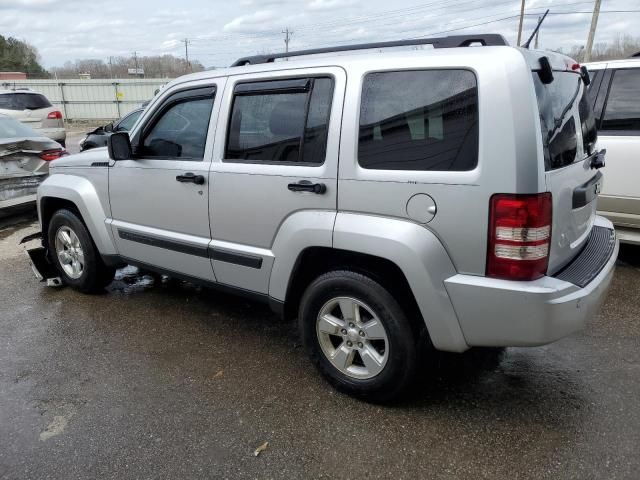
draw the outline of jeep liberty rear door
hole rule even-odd
[[[268,292],[269,278],[274,260],[274,245],[285,237],[289,248],[295,248],[295,237],[286,236],[313,226],[317,231],[313,239],[315,245],[332,246],[331,232],[336,211],[337,191],[338,148],[345,83],[345,73],[340,67],[295,69],[288,72],[270,72],[230,77],[226,86],[216,138],[211,174],[212,192],[209,200],[212,230],[212,260],[218,282],[263,294]]]

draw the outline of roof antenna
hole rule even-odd
[[[543,16],[540,19],[534,30],[531,35],[526,42],[522,45],[523,47],[528,49],[532,40],[538,31],[542,23],[546,17],[549,12],[549,9],[547,9]]]

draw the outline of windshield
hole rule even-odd
[[[120,122],[118,123],[117,128],[118,131],[130,131],[140,116],[143,110],[137,110],[122,118]]]
[[[0,139],[23,137],[38,137],[41,136],[29,127],[10,117],[0,115]]]
[[[538,104],[544,152],[545,167],[547,171],[564,167],[584,158],[592,153],[597,137],[595,122],[592,109],[587,96],[587,90],[578,74],[570,72],[556,72],[554,74],[554,80],[549,84],[543,84],[537,73],[533,71],[533,77]]]

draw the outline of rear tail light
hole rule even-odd
[[[67,151],[63,149],[55,149],[51,150],[46,150],[41,152],[39,156],[42,160],[47,161],[51,161],[59,158],[65,155],[69,155]]]
[[[62,113],[59,111],[51,111],[47,116],[48,119],[62,119]]]
[[[534,280],[545,275],[548,265],[551,234],[552,212],[552,197],[550,193],[520,195],[510,194],[499,194],[493,195],[490,201],[489,236],[486,274],[490,277],[512,280]]]

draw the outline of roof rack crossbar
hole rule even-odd
[[[319,54],[370,49],[420,45],[431,45],[435,48],[445,48],[468,47],[477,44],[484,46],[504,46],[508,44],[505,38],[499,34],[481,34],[477,35],[460,35],[434,38],[414,39],[358,44],[294,51],[286,53],[279,53],[259,55],[244,57],[237,60],[231,65],[231,67],[258,64],[269,63],[274,62],[276,59]]]

